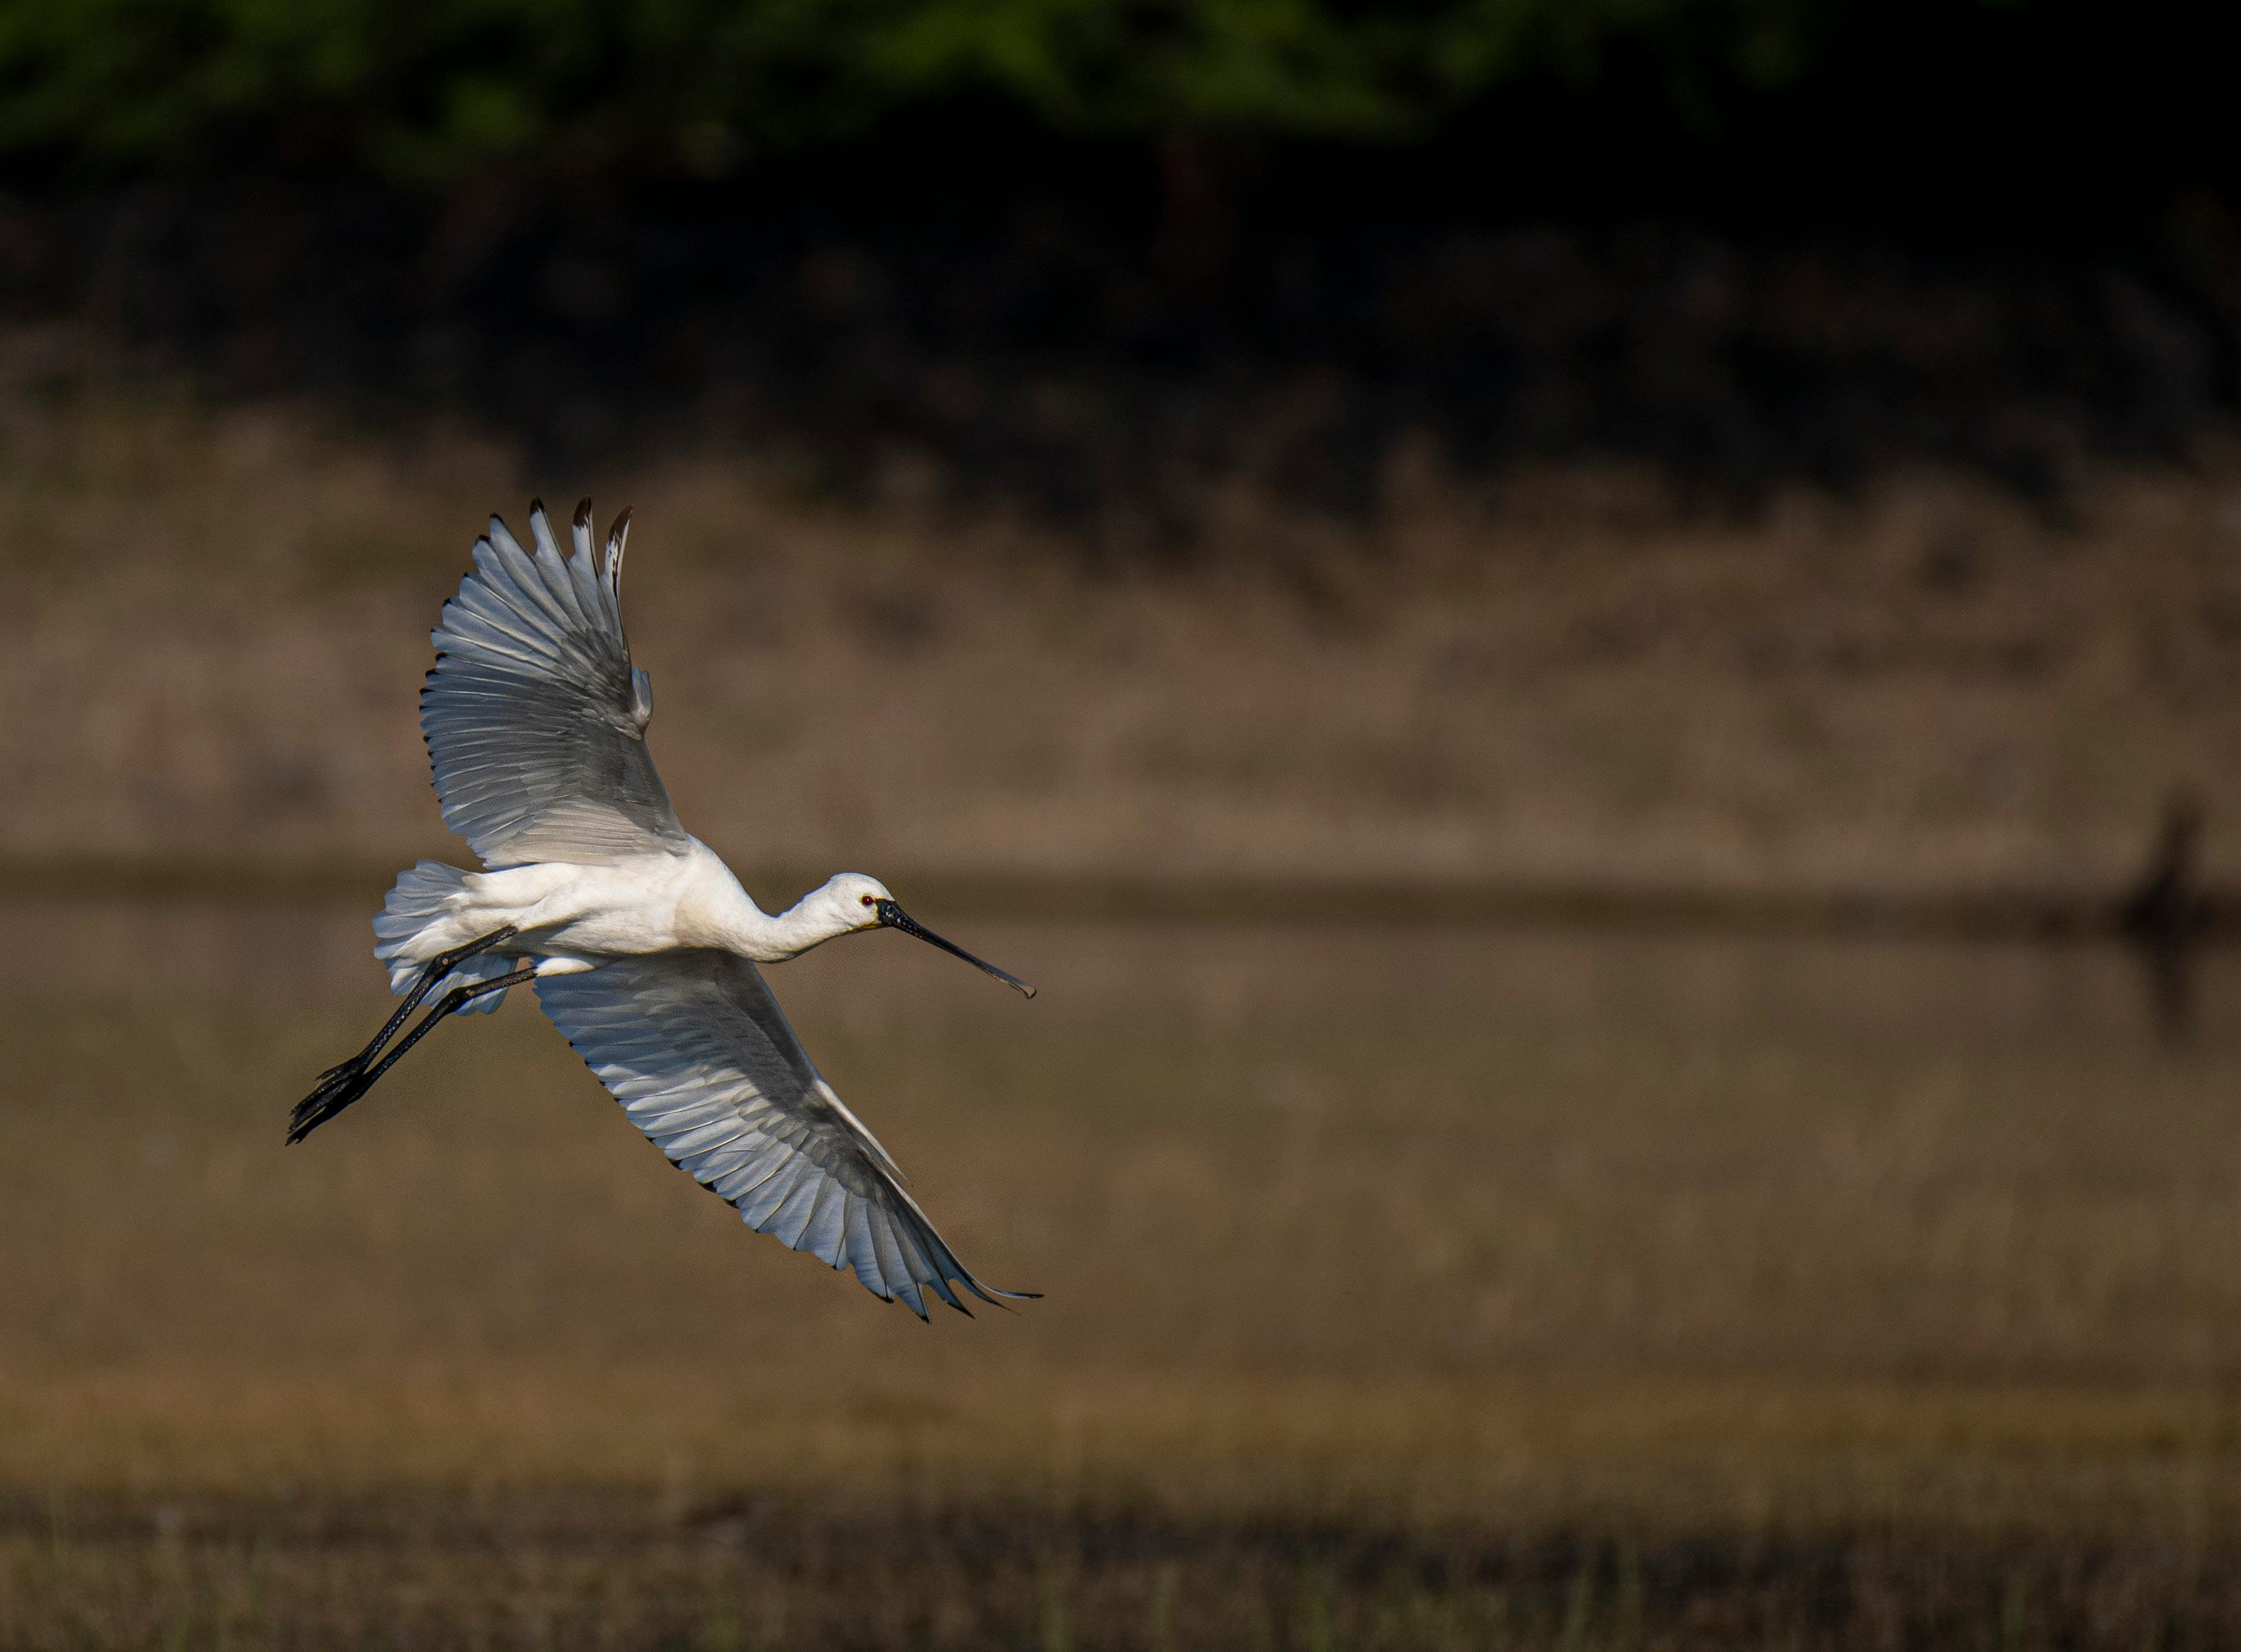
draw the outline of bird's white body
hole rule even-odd
[[[504,926],[520,934],[492,950],[499,955],[535,960],[539,977],[593,968],[604,959],[692,948],[720,949],[759,963],[783,962],[840,935],[879,926],[869,902],[891,898],[884,886],[861,874],[842,873],[779,914],[764,913],[717,854],[695,838],[682,853],[655,851],[604,865],[542,861],[463,875],[439,910],[384,959],[418,968]]]
[[[627,512],[595,555],[587,500],[575,516],[572,557],[563,553],[539,505],[532,509],[532,547],[524,547],[496,517],[433,635],[438,660],[422,695],[422,725],[445,819],[485,863],[480,872],[425,860],[401,874],[375,921],[376,953],[405,1003],[366,1049],[326,1073],[291,1119],[296,1141],[353,1103],[433,1025],[455,1012],[493,1010],[513,986],[532,983],[543,1007],[640,1129],[675,1163],[735,1206],[749,1225],[856,1275],[872,1291],[926,1316],[928,1294],[963,1309],[957,1287],[988,1301],[1020,1294],[987,1287],[966,1269],[905,1189],[892,1158],[817,1073],[754,966],[781,961],[852,931],[899,927],[1034,995],[1026,985],[917,925],[875,879],[843,873],[778,914],[762,912],[720,858],[680,826],[646,746],[652,683],[632,663],[621,623],[619,586]],[[438,991],[438,1007],[409,1033],[397,1036],[408,1013]]]

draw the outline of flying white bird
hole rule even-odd
[[[876,879],[843,873],[777,915],[760,911],[720,859],[679,825],[646,744],[651,682],[631,661],[619,605],[629,511],[615,522],[599,558],[587,499],[573,517],[573,556],[563,556],[540,504],[532,504],[530,551],[495,517],[432,636],[438,657],[421,695],[421,719],[444,819],[484,862],[479,873],[425,859],[399,877],[375,923],[376,951],[404,1001],[365,1049],[328,1072],[293,1112],[288,1140],[296,1143],[358,1099],[438,1022],[457,1013],[494,1010],[512,987],[532,981],[545,1011],[636,1123],[679,1166],[737,1207],[748,1226],[855,1274],[869,1290],[927,1317],[927,1291],[965,1312],[957,1287],[990,1302],[1034,1295],[989,1287],[964,1267],[903,1187],[895,1161],[819,1076],[757,969],[856,931],[893,927],[963,959],[1032,998],[1032,987],[915,923]],[[425,1018],[390,1045],[415,1008],[443,988]]]

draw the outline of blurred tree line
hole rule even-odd
[[[2222,96],[2241,30],[2220,0],[472,0],[401,6],[391,0],[9,0],[0,6],[0,154],[72,177],[251,159],[359,167],[386,179],[427,184],[532,156],[710,173],[902,127],[964,102],[1060,138],[1205,136],[1240,142],[1334,144],[1396,153],[1441,142],[1508,98],[1534,117],[1485,157],[1502,167],[1569,171],[1601,128],[1638,169],[1662,176],[1668,160],[1633,146],[1661,130],[1774,159],[1778,138],[1810,139],[1823,171],[1848,171],[1842,149],[1974,176],[1986,157],[2020,174],[2064,166],[2221,175],[2231,167]]]
[[[1733,498],[1801,475],[1842,486],[1896,463],[1963,464],[2057,500],[2082,455],[2187,457],[2241,411],[2241,200],[2229,110],[2241,8],[2222,0],[0,0],[0,322],[97,341],[89,370],[0,351],[0,378],[137,370],[219,396],[311,393],[411,427],[447,405],[572,465],[668,443],[675,431],[791,449],[819,488],[1005,502],[1138,544],[1187,542],[1214,485],[1243,473],[1313,507],[1371,509],[1399,452],[1435,452],[1455,476],[1495,478],[1517,459],[1619,456]]]

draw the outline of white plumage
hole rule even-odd
[[[572,556],[563,555],[539,505],[531,510],[533,550],[522,546],[496,517],[433,635],[438,658],[422,694],[422,722],[444,818],[484,862],[479,873],[425,860],[401,875],[375,922],[377,955],[405,1002],[366,1049],[329,1072],[294,1112],[289,1140],[297,1141],[352,1103],[446,1014],[496,1007],[511,987],[533,980],[543,1007],[635,1122],[676,1163],[739,1208],[748,1225],[855,1275],[869,1289],[926,1317],[927,1292],[962,1310],[960,1287],[988,1301],[1029,1295],[988,1287],[964,1267],[906,1191],[893,1160],[817,1073],[756,968],[859,929],[899,927],[971,962],[1033,997],[1032,988],[918,926],[875,879],[843,873],[778,915],[761,912],[719,858],[679,826],[646,744],[652,685],[632,661],[619,606],[627,511],[596,557],[587,500],[575,514]],[[440,990],[437,1007],[391,1045],[412,1008]]]

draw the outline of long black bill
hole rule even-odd
[[[1022,993],[1028,1000],[1035,997],[1035,989],[1010,973],[982,960],[927,929],[909,916],[893,900],[877,900],[874,909],[880,924],[916,937],[971,964]]]

